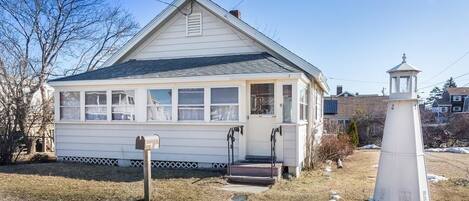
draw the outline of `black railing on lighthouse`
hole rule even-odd
[[[271,141],[271,168],[270,175],[271,173],[271,178],[273,178],[273,172],[274,168],[276,165],[276,140],[277,142],[276,136],[277,132],[281,137],[282,135],[282,128],[280,125],[279,127],[275,128],[272,129],[270,141]]]
[[[227,150],[228,154],[228,158],[227,169],[228,175],[231,175],[231,165],[235,164],[234,163],[234,152],[235,134],[236,132],[242,135],[243,135],[243,126],[237,126],[235,127],[231,127],[228,132],[227,135],[227,140],[228,148]]]

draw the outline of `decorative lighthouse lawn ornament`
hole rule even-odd
[[[402,63],[386,72],[390,73],[390,93],[387,111],[380,157],[377,177],[373,200],[376,201],[426,201],[430,200],[429,196],[424,157],[420,115],[417,94],[417,74],[421,71],[406,62],[406,57],[404,53]]]

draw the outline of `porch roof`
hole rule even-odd
[[[272,73],[300,73],[304,71],[287,64],[275,58],[267,53],[256,53],[254,54],[233,55],[225,56],[197,57],[189,58],[150,60],[133,60],[92,71],[86,72],[79,74],[51,80],[48,82],[61,81],[103,80],[112,79],[128,79],[151,78],[162,78],[181,77],[204,76],[216,75],[239,74]]]

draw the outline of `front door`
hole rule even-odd
[[[247,133],[247,155],[266,156],[270,156],[270,134],[273,127],[276,119],[274,110],[275,106],[274,99],[275,101],[274,90],[275,86],[274,83],[254,83],[249,85],[249,115]]]

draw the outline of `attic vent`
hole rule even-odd
[[[187,36],[198,36],[202,35],[202,14],[200,13],[193,13],[191,14],[186,16],[186,32]]]

